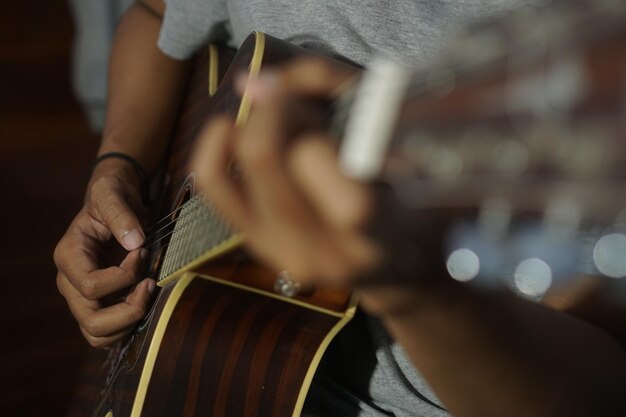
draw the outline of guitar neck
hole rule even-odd
[[[550,6],[536,8],[477,26],[453,41],[435,64],[415,71],[389,62],[374,62],[348,100],[351,107],[340,152],[342,166],[347,174],[361,180],[383,180],[392,186],[399,201],[417,216],[427,210],[474,211],[474,220],[454,219],[446,233],[448,272],[460,281],[480,277],[483,283],[505,282],[520,294],[534,298],[542,296],[554,282],[582,274],[614,278],[626,277],[626,236],[622,227],[626,205],[623,197],[625,156],[626,64],[626,9],[615,2],[554,2]]]

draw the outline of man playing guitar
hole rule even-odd
[[[369,232],[379,221],[378,191],[347,178],[341,171],[329,135],[320,129],[294,128],[290,116],[295,102],[332,98],[355,74],[329,60],[311,57],[238,83],[250,93],[255,106],[247,125],[238,128],[226,117],[214,119],[203,131],[193,166],[199,185],[233,226],[245,234],[248,250],[277,270],[286,270],[302,284],[358,288],[364,313],[359,330],[339,338],[338,344],[369,344],[374,358],[370,384],[354,380],[365,375],[348,365],[337,374],[321,374],[304,409],[304,415],[364,415],[493,416],[626,415],[623,391],[626,381],[625,340],[596,326],[602,317],[560,311],[506,294],[478,291],[447,278],[439,268],[417,271],[394,267],[393,250],[415,241],[396,220],[384,223],[386,239],[374,239]],[[95,164],[83,207],[55,250],[58,286],[90,345],[105,348],[128,333],[146,313],[155,281],[139,275],[145,237],[140,219],[144,176],[153,176],[164,157],[193,48],[230,28],[234,43],[254,25],[266,25],[295,42],[366,66],[374,51],[401,55],[413,62],[430,60],[439,48],[443,33],[461,22],[514,7],[516,2],[477,2],[473,5],[451,5],[444,1],[414,2],[302,2],[271,9],[263,2],[188,0],[140,0],[127,12],[118,29],[111,62],[108,114],[99,155],[122,153],[129,157],[108,156]],[[114,238],[128,253],[119,266],[102,268],[102,243]],[[110,305],[105,298],[118,291],[128,291],[124,301]],[[330,24],[335,40],[324,39]],[[340,347],[330,355],[341,362]],[[232,161],[241,175],[232,176]],[[567,305],[565,309],[575,311],[577,305]]]

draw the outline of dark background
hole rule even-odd
[[[56,287],[55,278],[56,271],[52,259],[54,246],[80,207],[90,162],[96,151],[98,139],[90,130],[71,91],[70,82],[70,63],[73,29],[72,19],[65,0],[4,0],[0,13],[0,226],[2,230],[0,245],[0,278],[1,282],[0,323],[2,334],[0,353],[0,414],[4,417],[21,416],[64,416],[78,376],[81,360],[87,346]]]

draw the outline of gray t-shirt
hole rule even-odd
[[[333,55],[339,55],[364,66],[374,54],[398,58],[410,63],[423,63],[433,58],[440,49],[443,41],[457,28],[470,21],[495,15],[530,0],[299,0],[166,0],[167,6],[162,30],[159,39],[159,47],[172,58],[183,59],[190,57],[197,48],[208,41],[223,40],[226,33],[231,46],[238,47],[249,33],[258,30],[293,43]]]
[[[339,55],[361,65],[367,65],[373,55],[381,55],[415,64],[425,64],[434,58],[447,37],[462,25],[470,21],[495,15],[522,4],[525,0],[252,0],[166,0],[167,7],[158,45],[168,55],[177,59],[187,59],[199,47],[209,41],[226,40],[232,46],[238,46],[251,31],[258,30],[299,45],[332,55]],[[376,320],[360,315],[333,342],[318,372],[305,406],[304,416],[374,417],[389,416],[403,417],[416,416],[441,417],[450,415],[411,364],[400,346],[393,342],[381,324]]]

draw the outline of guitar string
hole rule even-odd
[[[196,219],[195,217],[188,217],[183,214],[181,217],[175,220],[177,222],[181,222],[182,226],[180,227],[183,228],[189,224],[193,224]],[[163,240],[173,235],[176,230],[172,230],[155,241],[148,245],[143,248],[150,249],[158,243]],[[228,239],[233,234],[229,232],[225,236],[221,236],[218,240],[212,243],[210,247],[204,248],[207,250],[218,245]],[[173,244],[178,243],[171,240],[160,249],[165,251]],[[220,225],[225,225],[222,221],[217,227],[221,229]],[[177,254],[173,254],[174,256]]]
[[[158,239],[148,245],[145,245],[144,248],[148,249],[153,247],[154,246],[159,242],[175,233],[175,230],[173,230],[165,234]],[[187,225],[191,223],[193,223],[194,219],[190,217],[190,219],[186,221],[180,220],[183,221],[183,222],[181,227],[185,227]],[[168,244],[163,246],[164,249],[168,248],[170,244],[169,242]]]
[[[164,229],[168,226],[174,223],[180,224],[180,227],[184,227],[192,222],[196,219],[193,217],[189,217],[187,218],[182,215],[181,218],[177,218],[172,221],[162,228],[160,230]],[[150,238],[147,238],[144,247],[149,248],[153,246],[165,238],[171,235],[176,231],[173,228],[171,231],[161,236],[153,242],[149,242],[151,238],[157,238],[156,234],[151,235]]]
[[[191,198],[186,202],[175,209],[164,215],[161,219],[157,221],[146,229],[145,234],[145,242],[157,236],[157,234],[178,220],[178,218],[169,219],[178,212],[185,208],[191,201],[204,195],[204,193],[200,193],[195,196]],[[170,220],[168,223],[160,227],[156,230],[157,226],[165,221],[167,221]]]
[[[166,214],[159,220],[155,222],[146,229],[145,232],[146,236],[150,235],[151,234],[153,235],[160,231],[165,227],[167,227],[167,225],[171,224],[171,222],[162,227],[155,231],[158,225],[165,221],[171,220],[170,219],[170,217],[175,214],[179,211],[184,207],[184,204],[183,204]]]
[[[161,227],[153,233],[146,236],[145,241],[145,248],[153,245],[167,236],[174,232],[173,230],[165,235],[160,237],[154,242],[149,242],[153,239],[158,237],[159,232],[163,231],[169,226],[182,220],[180,216],[173,219],[169,222]],[[186,207],[191,200],[182,205],[177,208],[165,216],[160,222],[167,219],[174,214],[178,212],[182,211],[182,209]],[[182,223],[183,227],[186,223]],[[184,214],[180,215],[184,217]]]
[[[158,237],[158,239],[152,241],[152,239],[157,237],[157,234],[155,233],[149,236],[145,241],[144,248],[149,249],[153,247],[160,242],[170,236],[174,234],[175,230],[174,229],[163,235]],[[181,216],[173,220],[166,225],[160,228],[159,231],[164,230],[168,226],[174,223],[180,224],[181,228],[193,223],[196,219],[195,217],[189,217],[182,214]],[[185,207],[189,203],[186,203],[171,212],[173,213],[180,210]],[[164,250],[169,247],[169,243],[163,246]]]
[[[158,239],[145,245],[144,246],[145,249],[149,249],[156,245],[156,244],[174,233],[174,230],[173,230],[165,234]],[[163,248],[167,248],[169,246],[169,242],[167,245],[163,246]]]
[[[177,222],[178,218],[178,217],[171,220],[171,221],[166,224],[165,224],[157,230],[152,233],[146,235],[144,245],[149,246],[149,242],[153,239],[155,239],[159,237],[159,233],[165,230],[171,225]]]

